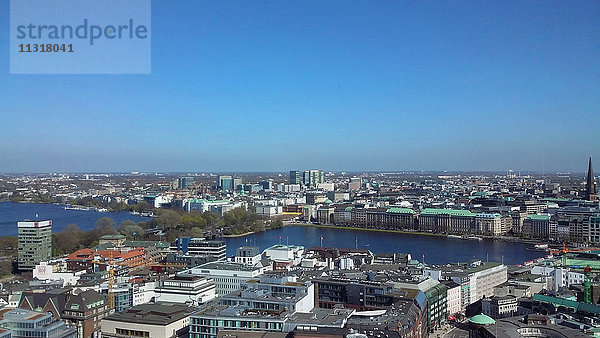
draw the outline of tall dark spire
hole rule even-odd
[[[596,197],[596,187],[595,180],[592,167],[592,159],[590,155],[587,174],[586,187],[586,194],[587,200],[591,201],[595,201]]]

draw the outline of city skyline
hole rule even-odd
[[[595,121],[600,112],[600,59],[598,2],[582,2],[574,6],[566,2],[446,3],[416,4],[404,2],[374,4],[357,2],[309,2],[279,3],[153,1],[152,6],[152,75],[9,75],[8,48],[2,50],[0,81],[0,172],[191,172],[204,171],[237,172],[283,172],[295,168],[321,168],[329,171],[487,171],[584,172],[589,154],[599,159],[600,144]],[[9,0],[0,1],[0,22],[9,22]],[[1,27],[0,44],[8,46],[8,23]]]

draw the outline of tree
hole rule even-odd
[[[134,221],[130,220],[126,220],[122,221],[118,229],[116,230],[120,231],[128,226],[137,226],[137,225]]]
[[[81,231],[80,227],[76,224],[70,223],[72,224],[67,224],[63,230],[63,232],[79,232]]]
[[[119,227],[119,232],[123,235],[129,238],[138,237],[138,238],[144,235],[145,233],[144,229],[137,225],[133,224],[134,225],[127,225],[124,227]]]
[[[74,224],[68,224],[61,232],[53,234],[53,247],[55,255],[69,254],[81,248],[84,244],[85,233],[80,229],[78,225]]]
[[[111,234],[115,234],[116,232],[114,226],[115,228],[115,222],[112,218],[108,217],[103,217],[97,220],[95,224],[95,229],[97,232],[98,236],[108,235]]]
[[[281,228],[283,227],[283,223],[281,219],[279,219],[275,220],[275,221],[271,223],[271,228],[275,229],[277,228]]]
[[[180,215],[176,212],[172,210],[165,210],[156,220],[159,225],[169,228],[174,227],[180,223]]]
[[[204,233],[201,228],[196,227],[192,227],[188,232],[188,235],[192,237],[203,237],[204,235]]]
[[[153,208],[154,207],[145,201],[141,201],[134,206],[134,210],[138,212],[147,212],[152,210]]]
[[[7,236],[3,236],[5,237],[0,237],[0,251],[2,254],[2,256],[6,256],[16,254],[18,247],[18,241],[17,237]]]

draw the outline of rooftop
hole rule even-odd
[[[488,325],[495,324],[496,322],[494,319],[482,313],[483,314],[476,315],[470,318],[469,321],[469,322],[480,325]]]
[[[152,304],[148,303],[135,306],[126,311],[106,317],[103,320],[154,325],[166,325],[187,317],[197,309],[186,305],[170,303],[162,303]]]
[[[423,215],[443,215],[460,216],[464,216],[473,217],[477,215],[468,210],[446,209],[441,209],[427,208],[423,210],[422,210],[420,214]]]

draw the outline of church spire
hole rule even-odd
[[[592,159],[590,155],[587,174],[586,187],[586,194],[587,200],[591,201],[595,201],[596,197],[596,187],[595,180],[592,167]]]

